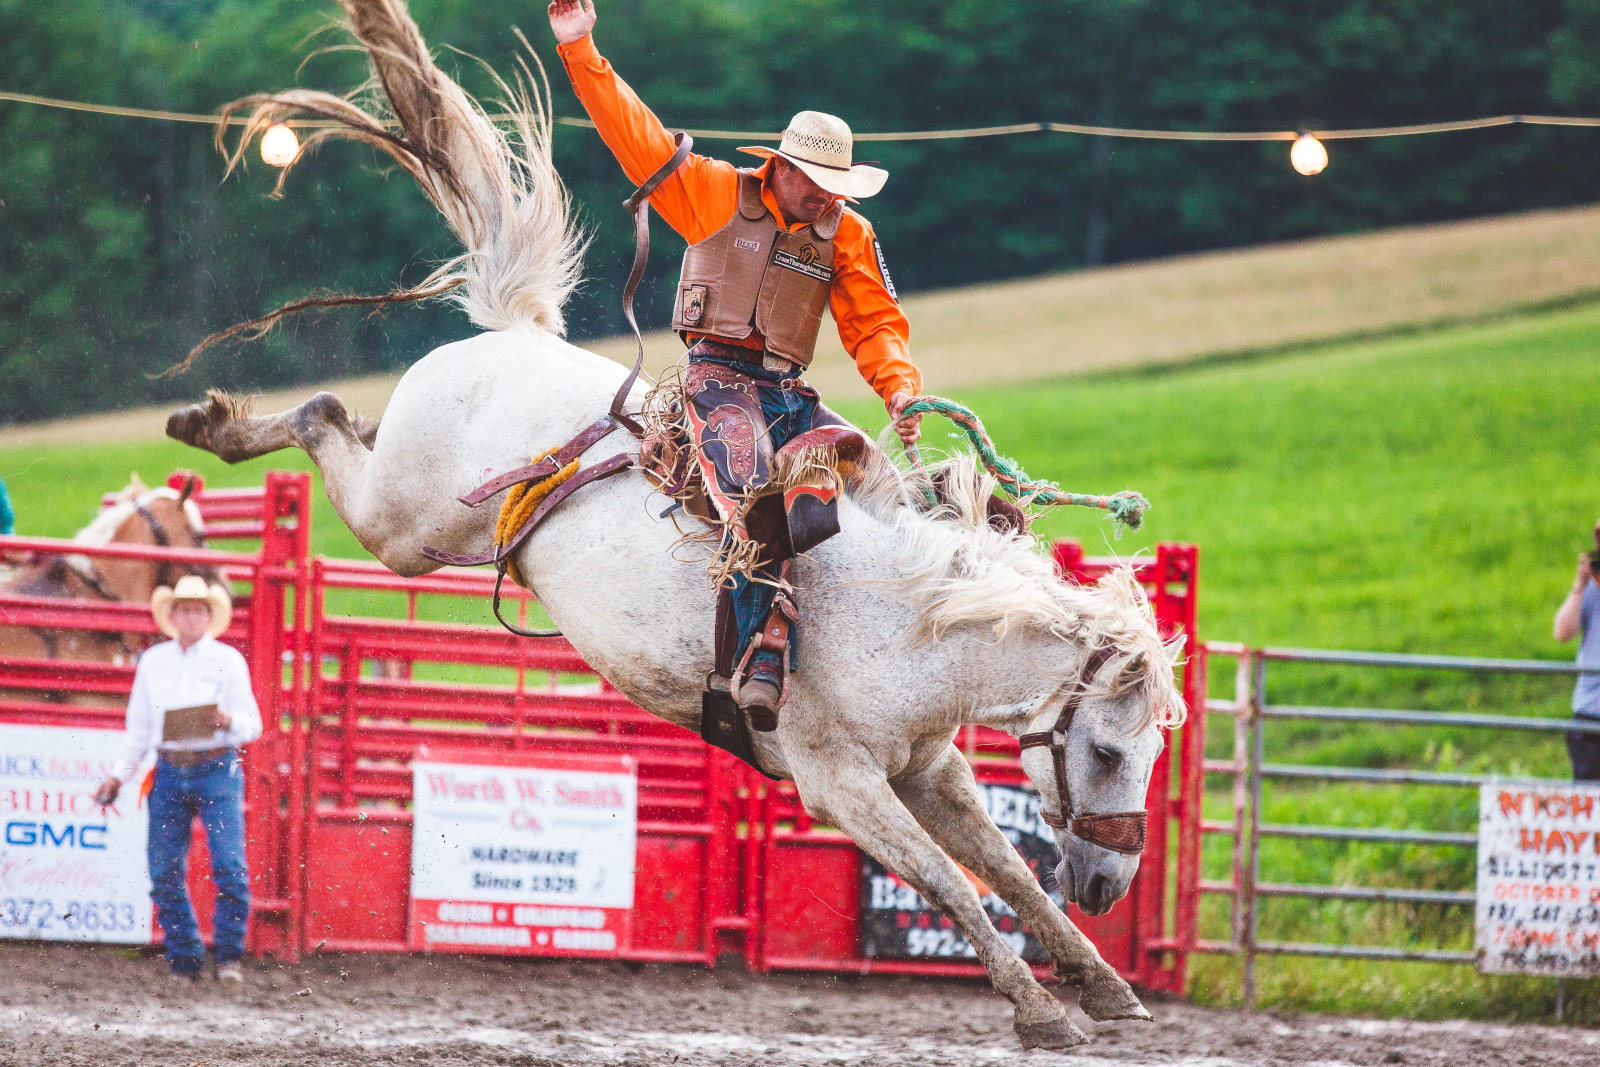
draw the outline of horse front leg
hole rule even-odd
[[[1022,859],[983,808],[970,765],[952,745],[928,769],[894,782],[895,791],[914,817],[940,847],[995,890],[1038,936],[1056,963],[1058,973],[1069,983],[1081,985],[1080,1008],[1093,1020],[1152,1019],[1128,983],[1104,961],[1093,944],[1049,898]]]
[[[1063,1005],[1036,981],[1029,966],[1015,955],[988,918],[971,883],[925,831],[896,795],[881,769],[867,761],[843,763],[833,751],[824,754],[809,753],[790,760],[797,787],[808,809],[832,822],[850,836],[857,845],[893,871],[954,922],[972,946],[995,989],[1014,1005],[1014,1029],[1024,1048],[1069,1048],[1089,1040],[1070,1020]]]

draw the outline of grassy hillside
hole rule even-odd
[[[1600,206],[1401,229],[1164,260],[907,297],[906,307],[913,330],[913,349],[932,392],[1121,370],[1387,334],[1578,300],[1600,291]],[[0,446],[149,440],[160,436],[165,410],[141,410],[0,428]],[[830,329],[824,329],[812,379],[830,399],[873,401]],[[326,386],[368,414],[382,411],[398,374],[331,383]],[[656,370],[680,358],[683,345],[667,332],[647,336],[648,365]],[[624,363],[634,361],[634,342],[618,338],[588,346]],[[310,386],[264,396],[261,410],[278,410],[311,394]],[[205,368],[229,357],[225,349],[211,353],[191,377],[197,397],[209,380]],[[675,269],[658,254],[655,270]]]
[[[1571,654],[1550,638],[1550,619],[1600,506],[1600,445],[1594,415],[1600,377],[1600,306],[1585,306],[1421,334],[1258,358],[1052,383],[954,391],[984,416],[1000,445],[1033,473],[1079,491],[1140,488],[1155,502],[1145,530],[1112,545],[1107,520],[1087,511],[1061,510],[1043,521],[1047,535],[1081,537],[1095,550],[1132,552],[1166,538],[1201,544],[1201,628],[1205,637],[1290,645],[1561,658]],[[1478,978],[1470,969],[1269,960],[1261,966],[1265,1003],[1399,1014],[1537,1016],[1548,1010],[1550,984]],[[230,469],[168,441],[86,448],[52,445],[0,448],[0,475],[11,485],[24,533],[67,534],[89,519],[100,491],[121,485],[134,467],[153,480],[177,465],[194,466],[216,484],[254,484],[268,465],[305,465],[296,453]],[[1557,740],[1496,750],[1494,738],[1389,729],[1309,728],[1275,735],[1271,758],[1562,773],[1565,759]],[[1275,681],[1277,697],[1369,697],[1397,707],[1460,706],[1462,701],[1560,715],[1566,687],[1558,683],[1500,683],[1479,691],[1415,676],[1353,678],[1301,671]],[[1368,850],[1331,846],[1266,854],[1270,878],[1329,884],[1357,878],[1460,888],[1472,878],[1460,856],[1415,849]],[[1264,935],[1307,940],[1341,930],[1380,943],[1459,943],[1470,934],[1470,917],[1431,909],[1283,905],[1265,913]],[[1455,793],[1345,789],[1276,790],[1268,819],[1372,825],[1411,814],[1438,828],[1471,828],[1471,799]],[[1205,1000],[1236,996],[1236,972],[1230,961],[1201,961],[1195,991]],[[318,552],[349,555],[356,547],[319,495],[314,538]],[[881,426],[874,403],[846,403],[850,415]],[[1581,993],[1580,1010],[1596,1013],[1590,993]]]

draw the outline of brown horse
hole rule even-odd
[[[216,570],[163,560],[98,558],[77,554],[59,554],[25,564],[0,583],[0,596],[22,596],[148,604],[155,589],[193,571],[218,582]],[[73,540],[87,546],[112,544],[194,548],[205,547],[204,527],[197,507],[188,499],[195,483],[191,479],[181,491],[165,487],[150,490],[136,476]],[[4,624],[5,608],[0,603],[0,659],[18,658],[123,664],[132,663],[151,641],[146,633],[63,629]],[[42,693],[36,690],[0,689],[0,698],[44,699],[77,704],[121,704],[121,697],[102,694]]]

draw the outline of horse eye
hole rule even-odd
[[[1093,755],[1097,762],[1106,770],[1116,770],[1124,760],[1124,754],[1118,749],[1102,744],[1096,744],[1091,747]]]

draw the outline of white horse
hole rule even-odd
[[[1161,641],[1138,583],[1121,570],[1090,590],[1061,582],[1032,539],[996,532],[983,521],[989,484],[968,461],[952,461],[954,503],[930,515],[907,504],[920,490],[885,460],[841,503],[841,531],[795,568],[804,642],[778,730],[754,738],[763,767],[793,780],[808,812],[840,828],[959,925],[997,989],[1015,1005],[1014,1026],[1024,1047],[1063,1048],[1088,1040],[991,925],[958,861],[995,889],[1039,936],[1091,1019],[1150,1018],[1130,988],[1051,901],[981,806],[972,771],[952,741],[961,726],[978,723],[1014,734],[1049,730],[1075,691],[1082,703],[1064,738],[1069,789],[1076,813],[1141,810],[1163,736],[1185,713],[1172,676],[1175,645]],[[411,366],[377,425],[350,417],[337,397],[322,392],[290,411],[263,417],[220,393],[170,416],[168,434],[233,462],[294,446],[313,458],[336,510],[367,549],[398,574],[419,575],[435,568],[422,546],[469,553],[490,542],[493,509],[469,510],[455,499],[489,477],[567,440],[606,411],[624,368],[564,342],[560,308],[578,278],[581,242],[550,159],[548,117],[531,78],[515,147],[436,66],[399,0],[342,0],[402,128],[397,137],[346,99],[299,91],[258,98],[245,138],[294,110],[340,119],[343,133],[379,145],[416,177],[469,249],[438,276],[464,282],[451,294],[486,333],[439,348]],[[525,579],[574,647],[619,690],[655,716],[697,730],[702,686],[712,661],[713,601],[703,560],[684,559],[678,531],[644,473],[630,471],[580,490],[550,515],[516,556]],[[1139,859],[1059,831],[1059,883],[1067,898],[1096,915],[1125,895]],[[1050,753],[1026,750],[1022,764],[1050,811],[1062,805]],[[584,466],[637,445],[620,430],[587,450]],[[1078,685],[1091,648],[1115,650],[1106,666]]]

